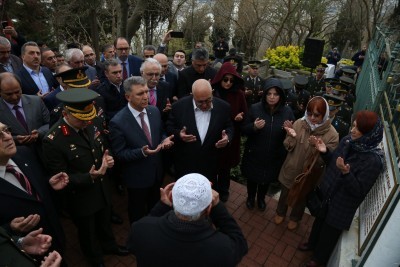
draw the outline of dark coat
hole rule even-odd
[[[167,104],[167,99],[172,103],[173,92],[172,92],[171,88],[168,83],[163,81],[159,81],[157,85],[157,101],[156,105],[160,112],[162,120],[165,123],[168,118],[168,116],[169,112],[163,112]]]
[[[171,66],[170,68],[169,66],[168,71],[165,76],[165,80],[164,82],[168,83],[170,89],[169,89],[172,95],[173,96],[177,96],[178,78],[178,74],[170,70]],[[176,68],[174,67],[173,67],[174,69]]]
[[[191,66],[181,71],[180,70],[178,81],[178,98],[181,98],[190,94],[192,90],[192,86],[195,81],[199,79],[201,79],[212,80],[216,74],[216,70],[210,66],[206,67],[205,72],[200,74],[201,73],[197,73],[194,69],[193,66]]]
[[[273,112],[267,108],[265,99],[267,91],[263,93],[263,100],[265,100],[252,105],[246,117],[242,127],[242,132],[248,137],[245,145],[241,168],[243,175],[249,180],[259,183],[269,183],[277,179],[279,175],[280,169],[288,153],[284,147],[283,142],[286,136],[286,131],[282,128],[283,124],[285,120],[294,121],[294,116],[292,110],[285,105],[285,95],[283,90],[278,88],[280,99],[277,109]],[[264,128],[257,130],[254,129],[254,122],[257,117],[266,121]]]
[[[352,222],[355,213],[359,206],[374,184],[383,169],[383,166],[379,156],[371,152],[362,153],[354,150],[350,147],[349,141],[352,137],[348,136],[341,140],[340,144],[333,152],[329,151],[323,157],[327,164],[326,171],[320,186],[323,195],[326,196],[334,192],[331,198],[327,216],[325,220],[328,224],[338,229],[344,230],[348,230]],[[339,156],[344,158],[345,163],[350,165],[350,173],[343,175],[336,165],[336,160]]]
[[[26,193],[0,177],[0,225],[7,224],[13,219],[17,217],[26,217],[31,214],[40,214],[40,222],[33,230],[43,227],[43,233],[53,236],[52,244],[53,248],[62,252],[65,246],[65,240],[64,233],[60,224],[57,212],[53,204],[53,199],[51,198],[48,177],[44,172],[36,156],[32,153],[30,149],[25,147],[18,147],[17,153],[12,159],[17,165],[29,180],[31,185],[39,196],[40,201],[35,197]]]
[[[260,93],[258,92],[262,91],[263,85],[264,87],[265,80],[258,76],[254,77],[255,81],[254,83],[252,79],[248,74],[244,79],[244,84],[245,90],[251,90],[252,94],[246,95],[246,99],[248,107],[249,109],[251,105],[256,103],[260,101],[261,97]]]
[[[20,78],[21,84],[22,93],[24,94],[31,95],[35,95],[39,92],[39,88],[38,87],[24,66],[18,71],[14,73]],[[45,67],[41,67],[41,70],[46,80],[49,87],[49,91],[53,90],[59,86],[59,84],[55,78],[54,78],[52,73],[49,69]]]
[[[215,96],[220,98],[224,100],[230,104],[231,110],[231,120],[234,127],[234,131],[233,138],[228,146],[222,149],[222,154],[220,158],[219,164],[219,168],[224,169],[229,169],[238,165],[240,161],[241,132],[242,121],[239,122],[235,121],[235,117],[240,113],[243,112],[243,118],[247,111],[247,105],[243,88],[244,81],[241,77],[236,71],[231,63],[224,63],[215,77],[211,82],[211,84],[214,90]],[[235,76],[235,82],[229,90],[222,88],[221,83],[222,79],[228,74]]]
[[[22,60],[18,57],[12,54],[10,54],[10,63],[13,69],[14,74],[15,73],[19,71],[22,67]],[[4,68],[3,64],[0,64],[0,73],[6,72],[8,71]]]
[[[50,113],[58,104],[59,106],[60,102],[56,97],[56,96],[61,90],[60,86],[58,86],[58,87],[43,98],[43,102],[44,102],[46,106]]]
[[[173,104],[166,125],[168,135],[174,134],[174,144],[173,149],[175,169],[178,178],[186,174],[195,172],[203,175],[212,181],[215,181],[217,172],[217,164],[221,151],[214,146],[222,137],[222,131],[225,130],[231,142],[233,135],[233,128],[230,116],[230,108],[228,103],[218,98],[213,98],[213,108],[211,111],[211,116],[207,133],[202,145],[201,140],[197,129],[194,111],[193,100],[193,96],[188,96],[179,100]],[[185,143],[180,138],[180,132],[185,125],[186,133],[195,135],[197,139],[195,142]]]
[[[164,137],[160,113],[156,107],[148,106],[146,109],[150,125],[152,143],[151,147],[142,128],[136,120],[127,106],[119,111],[110,122],[110,137],[112,150],[116,157],[121,163],[121,176],[128,188],[147,188],[153,186],[157,182],[161,182],[162,176],[162,168],[161,153],[157,153],[146,157],[143,155],[142,148],[148,144],[151,149],[155,149],[162,141]]]
[[[33,267],[38,266],[38,262],[31,257],[23,250],[17,247],[16,242],[4,229],[0,227],[0,266],[16,266]]]
[[[204,218],[194,222],[184,222],[179,220],[169,206],[160,202],[153,209],[150,216],[145,217],[134,223],[127,244],[128,248],[136,257],[138,266],[155,267],[160,266],[172,266],[181,267],[185,266],[198,267],[221,267],[237,266],[248,250],[247,243],[240,228],[233,218],[221,202],[211,209],[210,217],[217,230]]]
[[[104,109],[106,116],[106,121],[109,122],[114,116],[114,115],[127,105],[127,100],[125,96],[125,92],[122,85],[119,88],[119,90],[112,84],[107,80],[100,85],[97,89],[96,91],[103,97],[104,103]]]
[[[102,163],[102,158],[106,148],[106,144],[105,139],[102,134],[102,129],[97,126],[98,124],[94,122],[86,127],[89,143],[84,139],[61,118],[49,131],[47,135],[43,140],[43,149],[46,165],[52,175],[61,171],[67,173],[69,177],[69,183],[65,189],[66,203],[72,216],[87,216],[93,214],[111,204],[110,193],[110,184],[107,176],[99,177],[96,179],[92,179],[89,172],[94,164],[97,171]],[[101,120],[97,117],[96,120]]]

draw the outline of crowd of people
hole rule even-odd
[[[305,266],[319,266],[326,263],[342,230],[347,230],[356,209],[370,189],[382,168],[381,153],[377,146],[382,138],[382,124],[375,113],[367,111],[357,113],[352,123],[352,106],[355,100],[354,73],[344,69],[338,79],[325,79],[323,73],[327,66],[321,62],[316,68],[316,75],[309,77],[298,75],[292,80],[271,77],[265,80],[257,73],[262,62],[256,60],[245,63],[222,37],[213,45],[214,61],[202,43],[197,43],[187,63],[185,49],[175,50],[171,62],[165,54],[171,37],[169,30],[158,47],[145,45],[141,57],[130,54],[130,44],[123,36],[102,48],[103,62],[96,60],[96,54],[89,45],[72,45],[62,53],[30,42],[10,40],[0,36],[0,193],[0,239],[16,235],[9,246],[9,258],[31,262],[42,261],[42,266],[64,266],[65,237],[58,217],[65,212],[77,227],[79,244],[90,266],[104,266],[103,254],[125,256],[134,253],[139,266],[236,266],[247,252],[247,243],[240,228],[222,203],[228,201],[232,168],[239,166],[247,182],[248,197],[245,204],[249,210],[266,211],[265,198],[271,183],[281,183],[281,192],[274,221],[277,225],[283,223],[289,207],[291,211],[287,229],[297,229],[305,210],[307,194],[319,185],[331,199],[332,208],[326,217],[316,219],[308,242],[299,246],[299,250],[314,250],[314,257]],[[110,195],[113,182],[120,192],[128,192],[128,214],[131,230],[126,245],[117,244],[110,223],[122,223],[121,217],[114,213]],[[315,158],[308,185],[291,201],[288,197],[296,176],[303,172]],[[346,209],[348,217],[339,220],[333,216],[341,209]],[[161,188],[167,175],[176,181]],[[21,56],[12,54],[16,45],[20,47]],[[242,75],[243,64],[247,69],[247,75]],[[241,152],[242,140],[245,140],[243,156]],[[48,250],[53,251],[47,257],[42,256]]]

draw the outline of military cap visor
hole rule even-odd
[[[343,73],[347,73],[346,74],[351,76],[356,74],[356,71],[350,68],[342,68]]]
[[[305,88],[308,83],[308,78],[306,76],[302,75],[298,75],[294,77],[293,81],[296,87],[299,88]]]
[[[352,78],[344,76],[342,76],[341,78],[340,76],[340,80],[342,83],[349,84],[354,84],[354,80]]]
[[[332,88],[332,94],[337,95],[344,94],[342,93],[346,94],[347,93],[349,89],[347,85],[340,82],[331,82]]]
[[[255,60],[253,61],[249,61],[248,63],[249,67],[253,68],[254,69],[260,68],[259,67],[261,63],[261,61]]]
[[[88,87],[91,83],[91,82],[88,78],[85,72],[88,68],[87,66],[83,66],[85,67],[75,68],[54,75],[54,77],[60,77],[64,83],[73,88],[83,88]]]
[[[327,102],[329,106],[338,107],[342,105],[344,101],[344,99],[340,97],[330,94],[324,94],[323,96]]]
[[[98,97],[98,94],[93,91],[86,88],[75,88],[67,90],[61,92],[56,95],[56,98],[62,102],[71,115],[80,120],[87,121],[91,120],[96,117],[96,109],[93,104],[93,100]]]

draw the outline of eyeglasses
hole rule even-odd
[[[228,82],[233,83],[234,82],[234,78],[225,78],[224,77],[223,82],[228,83]]]
[[[129,49],[129,47],[124,47],[122,48],[116,48],[116,50],[121,51],[128,51]]]
[[[83,56],[86,58],[94,56],[94,53],[90,53]]]
[[[146,76],[151,77],[159,77],[160,75],[160,73],[145,73]]]
[[[196,104],[196,105],[200,106],[198,105],[208,104],[212,102],[212,97],[209,98],[205,100],[195,100]]]
[[[11,128],[7,126],[4,127],[4,128],[0,130],[0,139],[4,139],[6,133],[7,134],[11,134]]]
[[[318,113],[308,112],[307,111],[307,116],[317,118],[321,116],[322,115]]]

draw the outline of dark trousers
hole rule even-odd
[[[225,195],[229,194],[230,182],[230,169],[220,169],[219,168],[218,173],[217,187],[216,187],[219,194],[225,194]]]
[[[331,226],[325,222],[325,218],[315,218],[310,235],[308,241],[309,246],[314,248],[314,253],[312,259],[316,261],[321,264],[325,264],[329,261],[330,256],[334,249],[338,240],[339,240],[342,230],[336,228]]]
[[[276,211],[279,216],[285,217],[287,212],[288,207],[287,202],[287,198],[289,193],[289,189],[282,185],[281,186],[281,190],[280,197],[278,202],[277,209]],[[296,203],[295,204],[292,208],[289,218],[293,221],[297,222],[301,220],[305,210],[306,205],[305,201],[301,201]]]
[[[88,259],[91,264],[98,264],[102,262],[103,251],[112,251],[116,249],[116,242],[114,236],[112,232],[110,219],[111,213],[111,206],[106,206],[106,207],[88,216],[73,216],[72,218],[78,230],[78,235],[81,249],[86,258]]]
[[[268,183],[264,184],[260,184],[250,180],[247,180],[247,186],[248,198],[251,199],[255,199],[257,193],[257,199],[264,200],[265,198],[265,196],[268,190],[269,185]]]
[[[127,188],[128,194],[128,212],[130,223],[131,224],[134,222],[147,215],[154,206],[160,199],[159,185],[158,184],[151,187],[145,188]]]

